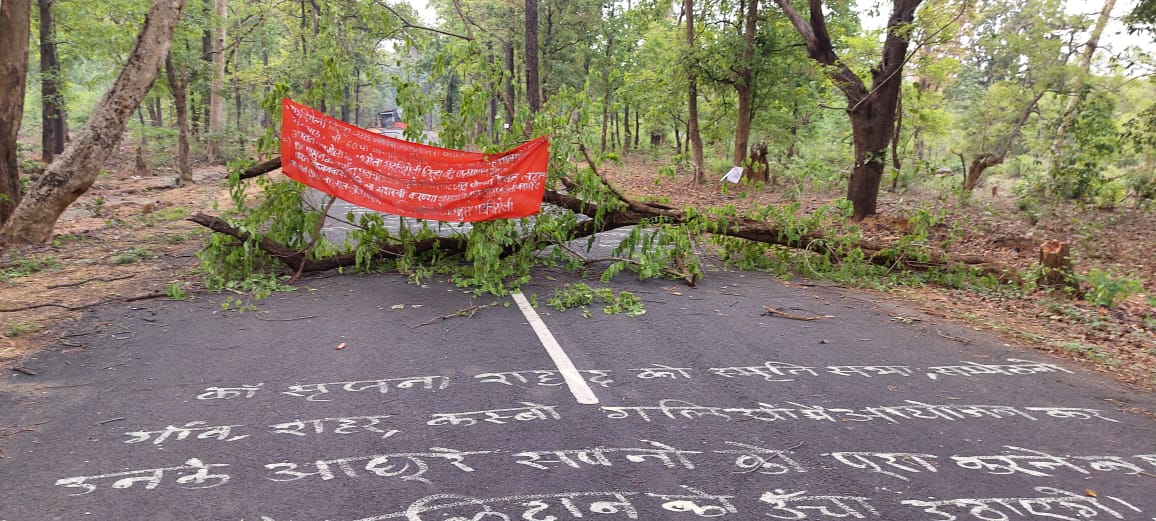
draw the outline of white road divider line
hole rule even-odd
[[[516,291],[511,294],[515,302],[529,323],[567,384],[571,392],[580,404],[598,404],[599,400],[550,331],[543,321],[520,291]]]

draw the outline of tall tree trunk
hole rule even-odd
[[[167,54],[185,0],[156,0],[149,11],[135,46],[115,82],[99,101],[79,135],[45,171],[24,197],[9,220],[0,229],[0,242],[38,243],[50,240],[55,222],[68,206],[91,187],[105,161],[117,148],[128,120],[151,88]],[[13,0],[4,0],[4,8],[13,5]],[[2,31],[0,40],[11,32]]]
[[[65,145],[65,133],[63,104],[61,94],[62,73],[56,50],[55,29],[51,7],[54,0],[39,0],[38,5],[40,19],[39,23],[42,117],[42,159],[46,164],[51,163],[56,154],[62,153]]]
[[[890,192],[897,192],[898,184],[901,168],[901,162],[898,149],[902,133],[903,115],[902,102],[903,104],[902,90],[897,100],[896,117],[893,134],[891,141],[891,155],[893,171],[892,172],[892,179],[890,187]]]
[[[150,97],[145,103],[149,116],[149,124],[153,127],[163,127],[163,119],[160,95],[158,94]]]
[[[610,119],[610,96],[609,92],[605,92],[602,104],[602,120],[601,131],[600,154],[605,154],[608,142],[608,135]]]
[[[486,77],[489,93],[489,110],[487,128],[488,134],[491,141],[497,142],[497,119],[498,115],[500,94],[499,95],[500,81],[500,74],[495,75],[495,57],[492,42],[488,42],[486,56],[487,66],[486,68],[487,72]]]
[[[360,117],[361,105],[360,96],[362,84],[360,82],[360,69],[355,67],[354,99],[353,106],[353,124],[360,127]]]
[[[171,50],[165,60],[165,67],[168,81],[173,100],[178,132],[178,148],[177,155],[178,175],[177,184],[189,183],[193,182],[190,154],[188,110],[187,101],[187,79],[183,70],[177,70],[174,65]]]
[[[848,103],[847,111],[851,124],[854,149],[854,164],[846,196],[853,204],[853,219],[857,221],[875,213],[880,184],[883,175],[888,144],[892,138],[898,98],[903,79],[902,68],[905,62],[910,33],[909,26],[913,23],[915,12],[922,0],[893,0],[880,62],[872,71],[872,84],[869,91],[864,83],[835,52],[827,28],[822,8],[823,0],[809,0],[810,20],[804,19],[787,0],[775,0],[802,38],[810,57],[825,66],[824,72],[843,93]]]
[[[515,73],[515,63],[514,48],[512,42],[508,40],[503,42],[504,63],[505,67],[504,71],[506,124],[512,128],[516,114],[516,92],[514,83]]]
[[[703,152],[703,145],[699,129],[698,110],[697,64],[694,59],[687,59],[688,87],[688,107],[687,140],[692,155],[693,167],[693,178],[695,183],[701,183],[705,180]],[[693,54],[695,46],[694,11],[694,0],[684,0],[685,30],[685,37],[688,55]]]
[[[269,110],[261,110],[261,122],[262,128],[267,128],[271,126],[272,122]],[[267,47],[263,46],[262,49],[262,61],[263,67],[267,70],[269,66],[269,55]],[[270,86],[266,83],[263,88],[263,94],[268,95],[270,91]]]
[[[619,150],[621,142],[621,131],[619,114],[617,110],[612,110],[611,115],[613,126],[611,150]]]
[[[637,109],[635,112],[634,127],[634,143],[633,145],[635,149],[639,149],[640,131],[640,117],[639,112]]]
[[[343,100],[340,109],[341,121],[348,123],[350,122],[350,105],[351,91],[349,83],[345,82],[343,86]]]
[[[0,225],[6,223],[21,200],[18,165],[17,140],[23,113],[25,86],[28,62],[28,47],[30,32],[30,0],[3,0],[0,4]]]
[[[624,129],[623,152],[629,151],[632,146],[632,125],[630,113],[629,103],[624,103],[623,119],[622,120]]]
[[[226,64],[225,55],[225,48],[227,17],[227,0],[214,0],[214,10],[212,40],[212,59],[213,67],[212,80],[209,95],[209,104],[208,127],[209,136],[207,152],[209,162],[218,163],[222,161],[222,147],[224,136],[225,116],[224,93],[225,68]]]
[[[538,0],[525,0],[525,57],[526,91],[527,101],[532,114],[536,115],[541,109],[541,96],[539,75],[538,40]],[[533,121],[531,120],[525,128],[525,136],[530,137],[533,133]]]
[[[244,93],[242,88],[240,82],[234,82],[233,91],[235,119],[234,120],[235,127],[234,132],[238,137],[239,142],[243,146],[245,142],[245,132],[246,128],[244,114]]]
[[[738,98],[737,117],[733,165],[740,166],[746,160],[749,146],[751,128],[754,81],[754,70],[755,38],[757,30],[758,0],[746,0],[746,11],[744,17],[744,45],[738,77],[735,86]]]
[[[1052,148],[1054,160],[1058,160],[1063,152],[1067,129],[1070,127],[1076,116],[1075,111],[1079,102],[1079,93],[1082,89],[1084,84],[1084,76],[1089,74],[1093,58],[1104,29],[1110,18],[1111,12],[1114,8],[1116,0],[1105,0],[1104,5],[1094,25],[1081,55],[1079,65],[1084,75],[1076,75],[1071,90],[1066,102],[1062,120],[1057,128]]]

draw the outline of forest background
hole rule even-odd
[[[1151,56],[1156,3],[1062,2],[1055,0],[897,0],[866,6],[843,1],[685,0],[681,1],[433,0],[421,8],[385,0],[167,0],[175,21],[156,81],[143,86],[112,141],[99,142],[110,154],[54,214],[31,202],[68,174],[68,147],[92,146],[79,136],[140,46],[147,1],[2,0],[4,24],[26,7],[27,57],[0,47],[0,65],[27,67],[18,121],[0,109],[4,142],[0,211],[10,247],[1,254],[5,358],[16,360],[62,316],[98,301],[71,288],[117,278],[87,276],[158,261],[164,288],[145,295],[187,299],[189,287],[223,288],[248,295],[224,306],[235,310],[307,271],[324,268],[398,269],[419,279],[440,272],[481,292],[502,293],[527,278],[530,266],[545,262],[583,270],[601,264],[604,283],[623,270],[695,281],[703,273],[697,255],[712,254],[741,267],[897,292],[926,309],[1090,362],[1138,385],[1156,385],[1156,273],[1153,204],[1156,194],[1156,57]],[[553,136],[550,201],[560,209],[536,219],[530,241],[515,223],[489,223],[439,241],[432,226],[411,234],[386,231],[373,216],[357,217],[353,244],[330,244],[319,233],[319,217],[331,202],[302,206],[302,188],[260,167],[276,150],[277,106],[286,95],[355,125],[379,128],[381,111],[399,109],[409,138],[452,147],[497,152],[536,134]],[[625,225],[638,225],[612,258],[593,258],[567,245],[574,239]],[[1061,265],[1043,266],[1041,244],[1050,239],[1062,243]],[[735,164],[748,169],[739,185],[717,181]],[[30,224],[22,235],[15,217],[22,194]],[[201,266],[172,265],[192,247]],[[12,107],[16,89],[2,90],[0,106]],[[583,290],[574,298],[583,305],[597,292]],[[186,217],[218,233],[203,234]]]

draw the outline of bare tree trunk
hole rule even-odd
[[[340,110],[341,118],[340,116],[341,121],[348,123],[350,122],[350,103],[351,91],[349,83],[345,82],[343,86],[343,98]]]
[[[902,90],[897,99],[896,118],[893,135],[891,141],[891,156],[893,169],[890,190],[893,193],[897,191],[899,178],[901,169],[901,162],[898,151],[899,143],[902,133],[903,114],[902,103]]]
[[[487,68],[486,78],[489,94],[489,100],[488,104],[489,110],[487,122],[487,132],[491,141],[497,142],[497,132],[496,134],[499,101],[500,73],[496,79],[494,76],[495,66],[494,68],[495,59],[492,42],[487,42],[487,49],[486,58]]]
[[[887,146],[892,137],[899,92],[903,81],[902,68],[905,63],[910,34],[909,25],[913,23],[916,9],[923,0],[893,0],[880,62],[872,71],[872,85],[869,91],[864,83],[835,52],[827,28],[823,12],[823,0],[809,0],[810,21],[804,19],[787,0],[775,0],[802,38],[810,57],[825,66],[824,72],[843,93],[848,103],[847,113],[851,122],[855,161],[846,197],[853,204],[853,220],[859,220],[876,213],[876,204],[886,159]]]
[[[737,80],[735,84],[738,100],[734,155],[732,164],[739,167],[746,160],[750,139],[752,112],[752,103],[754,84],[754,70],[755,38],[757,30],[758,0],[746,0],[746,11],[744,15],[744,46]]]
[[[153,127],[159,127],[163,126],[163,119],[161,111],[160,96],[159,94],[149,97],[145,103],[149,116],[149,124]]]
[[[600,154],[605,154],[607,147],[610,116],[610,95],[608,90],[604,95],[602,106],[602,120],[601,131]]]
[[[526,91],[527,101],[532,113],[537,114],[542,107],[539,75],[538,22],[539,0],[525,0],[525,53]]]
[[[624,103],[623,125],[624,129],[623,152],[629,151],[632,146],[632,132],[631,128],[632,124],[630,116],[630,112],[629,103]]]
[[[208,130],[209,134],[207,153],[209,162],[216,163],[222,161],[222,145],[225,122],[224,106],[225,48],[227,17],[227,0],[214,0],[214,10],[212,40],[212,53],[213,73],[209,96]]]
[[[175,69],[172,57],[171,50],[165,61],[165,67],[170,88],[173,98],[178,134],[178,151],[177,155],[178,173],[177,184],[193,183],[190,155],[188,110],[187,99],[187,79],[183,70]]]
[[[62,79],[60,64],[56,51],[55,28],[51,9],[53,0],[39,0],[38,4],[40,19],[39,24],[42,114],[42,159],[46,164],[51,163],[56,154],[63,152],[65,141],[64,115],[60,87]]]
[[[637,109],[635,112],[634,127],[634,141],[633,145],[635,149],[639,149],[640,137],[640,117],[639,112]]]
[[[515,64],[514,47],[510,41],[503,41],[504,67],[505,98],[506,124],[512,128],[516,114],[516,91],[514,83],[515,73]]]
[[[31,6],[29,0],[3,0],[0,4],[0,225],[6,223],[21,200],[18,165],[17,140],[23,113],[25,86],[28,62],[28,45],[30,33],[30,14]]]
[[[691,59],[687,59],[688,85],[688,112],[687,135],[688,145],[692,154],[693,168],[693,178],[695,183],[701,183],[705,181],[703,151],[703,145],[699,129],[698,110],[697,64]],[[694,13],[694,0],[684,0],[685,32],[685,37],[688,53],[693,52],[695,44]]]
[[[619,114],[617,110],[611,110],[613,125],[614,130],[612,134],[613,138],[612,149],[616,150],[620,149],[621,141],[621,131]]]
[[[261,110],[261,122],[262,128],[267,128],[272,125],[270,114],[268,110]],[[262,64],[267,70],[269,66],[269,54],[267,48],[263,47],[262,50]],[[263,92],[267,95],[270,91],[270,87],[267,83],[263,88]]]
[[[96,105],[88,121],[77,137],[51,165],[30,189],[11,217],[0,230],[0,242],[16,242],[31,243],[44,242],[50,239],[55,222],[68,206],[91,187],[105,161],[117,148],[128,120],[151,88],[168,51],[185,0],[156,0],[151,7],[134,48],[115,82]],[[4,5],[9,6],[13,1],[5,0]]]

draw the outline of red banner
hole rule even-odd
[[[281,138],[282,171],[290,178],[359,206],[386,213],[424,219],[457,222],[473,222],[504,218],[519,218],[539,213],[545,187],[549,143],[544,136],[503,153],[486,154],[439,148],[391,138],[342,122],[285,98],[283,102]]]

